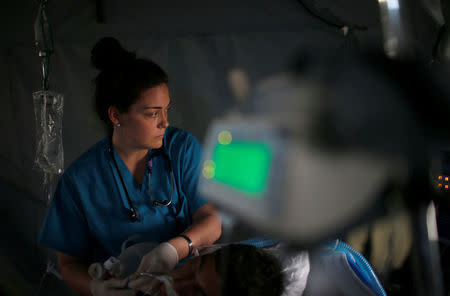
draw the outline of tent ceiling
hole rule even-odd
[[[241,1],[237,0],[219,1],[195,0],[187,2],[179,0],[165,1],[153,1],[137,0],[133,1],[113,0],[71,0],[59,1],[49,0],[48,5],[51,24],[54,29],[55,41],[77,41],[85,39],[90,39],[89,35],[105,32],[133,32],[134,37],[151,33],[172,34],[202,34],[252,32],[297,31],[316,25],[320,25],[320,21],[309,15],[296,0],[279,0],[275,2],[268,0],[251,0]],[[349,1],[337,0],[303,0],[303,2],[331,20],[339,19],[350,24],[357,24],[368,28],[367,32],[359,32],[358,36],[364,42],[368,43],[380,41],[381,32],[377,1],[371,0],[353,0]],[[22,0],[10,0],[3,4],[3,8],[0,12],[2,25],[3,47],[7,47],[20,45],[27,46],[33,42],[33,24],[36,17],[38,1]],[[96,3],[102,3],[105,23],[100,24],[96,22]]]
[[[118,33],[129,38],[138,39],[149,34],[178,35],[189,35],[249,32],[274,32],[299,31],[324,24],[307,13],[297,0],[279,0],[275,2],[270,0],[231,0],[223,1],[195,0],[187,2],[182,0],[160,1],[136,0],[132,1],[114,0],[68,0],[62,1],[48,0],[49,12],[56,42],[92,42],[100,35]],[[356,35],[364,47],[381,48],[382,38],[378,4],[377,0],[300,0],[329,20],[336,22],[342,21],[348,24],[367,27],[367,31],[357,31]],[[10,0],[3,4],[0,13],[2,41],[0,47],[29,46],[33,44],[33,25],[36,15],[39,0]],[[439,12],[439,0],[424,0],[424,13],[419,19],[421,23],[417,33],[421,43],[432,43],[436,35],[438,24],[442,24],[442,17]],[[96,7],[100,2],[104,18],[104,23],[97,23]]]

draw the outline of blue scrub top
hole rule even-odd
[[[115,158],[131,200],[140,217],[140,221],[132,222],[129,213],[130,206],[110,153],[110,141],[107,137],[99,142],[73,162],[61,177],[39,236],[39,243],[71,256],[81,257],[91,262],[103,262],[111,256],[119,256],[123,242],[133,235],[139,235],[147,241],[162,242],[171,239],[190,225],[192,215],[207,202],[197,191],[197,185],[201,153],[201,146],[198,140],[188,132],[172,127],[167,127],[164,137],[164,147],[170,159],[174,178],[173,183],[173,201],[169,207],[157,207],[152,205],[149,196],[148,180],[149,175],[147,170],[141,185],[137,182],[118,154],[114,151]],[[152,159],[151,188],[153,200],[164,202],[170,198],[171,184],[167,157],[157,156]],[[151,148],[147,156],[150,157],[154,152]]]

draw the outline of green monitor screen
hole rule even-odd
[[[259,142],[233,141],[226,144],[217,143],[213,151],[213,156],[211,161],[205,162],[203,173],[205,177],[233,188],[247,194],[249,198],[258,199],[262,197],[266,190],[271,163],[272,153],[270,148],[266,143]]]

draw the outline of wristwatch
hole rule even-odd
[[[188,255],[191,255],[193,250],[193,244],[190,238],[187,236],[183,234],[179,234],[178,236],[183,238],[188,242],[189,250]]]

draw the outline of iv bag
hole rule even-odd
[[[61,174],[63,171],[63,166],[64,160],[62,140],[62,123],[64,99],[63,95],[50,91],[38,91],[33,93],[33,97],[36,125],[36,153],[34,165],[34,168],[42,170],[45,174]]]

